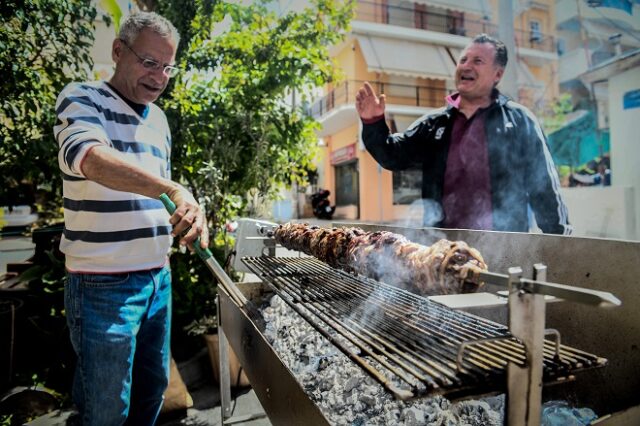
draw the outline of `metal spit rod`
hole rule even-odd
[[[611,293],[607,292],[588,289],[538,280],[533,280],[525,278],[520,278],[519,283],[519,290],[534,294],[543,294],[558,297],[566,300],[605,308],[619,306],[621,305],[621,301]],[[474,283],[487,282],[505,287],[509,286],[509,275],[486,271],[475,274],[466,280]],[[257,232],[264,237],[258,238],[273,238],[274,234],[274,226],[269,226],[259,225]]]
[[[567,300],[603,308],[615,307],[621,305],[621,301],[611,293],[607,292],[588,289],[561,284],[524,278],[520,278],[517,289],[533,294],[541,294],[555,296]],[[474,283],[485,282],[489,282],[493,284],[508,287],[509,283],[509,276],[492,272],[480,272],[466,279]]]

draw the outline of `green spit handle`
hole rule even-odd
[[[193,246],[196,252],[202,260],[206,260],[212,257],[212,252],[207,248],[202,248],[200,245],[200,237],[197,237],[195,241],[193,242]],[[167,195],[163,193],[159,198],[161,202],[162,202],[169,213],[172,214],[176,211],[176,206],[173,202]]]

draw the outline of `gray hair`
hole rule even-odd
[[[128,16],[121,24],[118,37],[127,43],[132,44],[143,29],[147,28],[156,33],[164,37],[169,37],[178,45],[180,40],[180,36],[176,28],[169,20],[154,12],[138,12]]]
[[[503,42],[486,34],[480,34],[473,38],[472,43],[476,43],[480,44],[487,43],[493,45],[495,49],[495,54],[494,63],[502,68],[506,68],[508,60],[507,48]]]

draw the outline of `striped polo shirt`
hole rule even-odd
[[[57,120],[53,131],[59,147],[58,159],[63,179],[64,212],[65,226],[60,246],[66,257],[66,266],[69,271],[89,273],[116,273],[151,269],[165,265],[171,243],[169,217],[161,202],[138,194],[113,190],[87,179],[80,167],[85,156],[93,146],[106,145],[121,152],[127,160],[163,178],[170,178],[170,161],[171,139],[166,116],[156,105],[151,104],[142,111],[136,111],[115,91],[104,81],[87,83],[71,83],[60,93],[56,105]]]

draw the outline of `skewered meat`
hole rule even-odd
[[[411,242],[401,235],[385,231],[366,232],[359,228],[339,228],[327,229],[300,223],[287,223],[277,227],[274,233],[275,241],[289,249],[300,251],[324,261],[333,267],[357,273],[425,295],[465,293],[477,291],[479,285],[468,280],[473,274],[487,270],[487,266],[479,252],[462,241],[449,241],[443,238],[430,246],[426,246]]]

